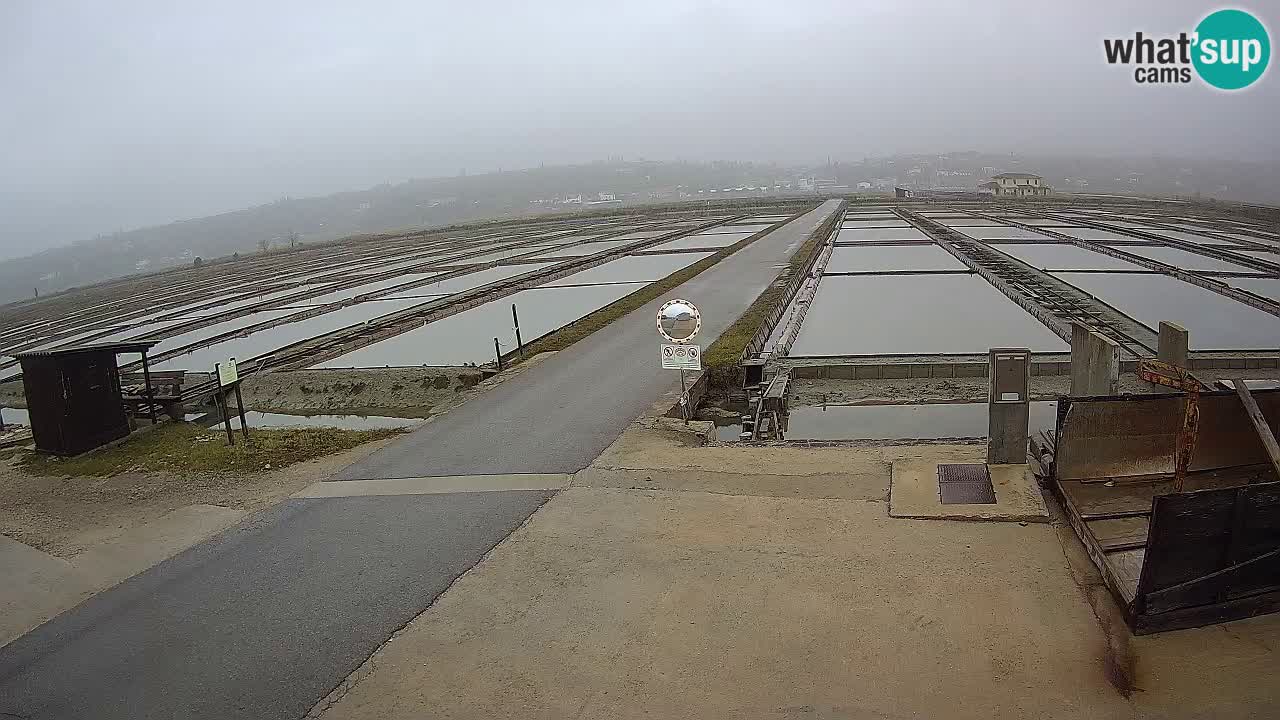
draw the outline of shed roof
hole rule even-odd
[[[143,352],[158,344],[159,340],[127,341],[112,343],[89,344],[69,346],[15,353],[11,356],[20,360],[26,358],[58,356],[94,352],[133,353]]]

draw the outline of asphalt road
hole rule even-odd
[[[525,473],[573,473],[585,467],[622,433],[623,429],[669,389],[678,385],[678,372],[660,369],[655,315],[664,298],[645,305],[557,355],[449,412],[446,421],[432,422],[340,473],[336,480],[424,477],[451,475]],[[704,324],[696,340],[706,347],[740,316],[777,275],[781,265],[822,221],[839,207],[839,201],[828,201],[823,206],[753,243],[670,293],[691,301],[700,308]]]
[[[513,491],[289,501],[89,600],[0,649],[0,718],[171,719],[300,718],[361,664],[387,638],[421,612],[458,577],[553,495],[550,491]]]
[[[0,650],[0,718],[205,718],[216,720],[243,718],[298,719],[350,674],[386,639],[429,606],[442,591],[546,501],[554,491],[503,490],[422,495],[344,497],[288,501],[81,604]],[[665,391],[679,383],[677,374],[659,368],[654,303],[483,394],[341,474],[347,480],[461,475],[574,472],[586,466]],[[717,337],[776,276],[781,265],[838,203],[831,202],[737,253],[671,293],[694,301],[703,311],[703,344]]]

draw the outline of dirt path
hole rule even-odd
[[[248,513],[273,505],[321,477],[327,477],[357,459],[387,444],[388,439],[274,471],[241,474],[219,473],[190,474],[179,477],[169,473],[128,472],[109,477],[44,477],[30,475],[18,468],[14,457],[4,460],[0,468],[0,533],[55,556],[69,558],[185,506],[201,504],[232,508]]]

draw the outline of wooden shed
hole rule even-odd
[[[1255,392],[1211,391],[1198,394],[1198,432],[1191,435],[1184,478],[1177,478],[1176,455],[1189,400],[1183,393],[1061,398],[1051,465],[1053,487],[1065,506],[1068,518],[1137,634],[1191,627],[1280,611],[1280,476],[1276,468],[1274,435],[1280,432],[1280,389]],[[1243,405],[1240,396],[1247,395],[1252,399]]]
[[[37,450],[62,456],[77,455],[129,435],[131,428],[121,387],[117,358],[118,353],[142,353],[147,397],[152,396],[146,354],[157,341],[140,341],[58,348],[14,354],[21,364],[31,429]],[[154,416],[154,402],[150,409]]]

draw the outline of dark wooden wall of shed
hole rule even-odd
[[[82,453],[128,435],[130,427],[122,400],[115,354],[111,352],[84,352],[22,359],[25,386],[34,439],[38,450],[66,456]]]
[[[1164,495],[1155,497],[1148,542],[1134,606],[1142,626],[1169,629],[1274,611],[1280,607],[1280,481],[1245,486]]]

